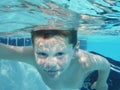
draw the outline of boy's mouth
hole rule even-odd
[[[61,74],[62,70],[59,69],[55,70],[47,70],[43,69],[44,72],[49,76],[53,78],[55,78],[59,76]]]
[[[49,73],[57,72],[60,70],[44,70],[46,69],[42,70]]]
[[[45,72],[49,75],[53,77],[57,75],[57,74],[61,72],[61,70],[42,70]]]
[[[43,71],[47,73],[45,74],[47,74],[51,77],[56,77],[59,71],[60,70],[45,70]]]

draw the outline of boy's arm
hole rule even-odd
[[[29,46],[25,47],[21,47],[8,45],[2,44],[0,42],[0,59],[8,60],[12,60],[19,61],[31,64],[33,64],[34,57],[33,48]]]
[[[85,61],[84,62],[84,68],[86,72],[87,74],[87,72],[91,72],[95,70],[98,70],[98,78],[96,82],[94,83],[93,88],[94,86],[96,90],[108,90],[107,79],[109,75],[110,71],[110,62],[109,64],[108,59],[107,61],[104,57],[97,55],[82,51],[84,52],[81,54],[83,54],[81,60]]]
[[[94,86],[96,90],[108,90],[107,80],[110,72],[110,62],[109,64],[108,60],[101,56],[92,54],[89,54],[90,56],[91,61],[90,59],[91,63],[91,70],[98,70],[98,78],[96,82],[94,83],[93,88]]]
[[[94,83],[95,85],[96,90],[108,90],[107,80],[109,76],[110,70],[110,63],[103,57],[96,55],[95,54],[96,60],[98,63],[99,64],[95,64],[99,66],[96,66],[96,67],[98,71],[98,78],[96,82]],[[92,66],[95,67],[95,66],[96,65]]]

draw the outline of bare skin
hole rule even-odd
[[[48,39],[44,39],[39,37],[35,37],[34,48],[30,47],[18,47],[0,44],[0,50],[4,51],[2,52],[0,52],[0,57],[1,59],[18,60],[23,62],[28,63],[32,65],[38,70],[41,75],[44,82],[53,90],[76,90],[81,88],[85,79],[89,74],[95,70],[98,70],[99,74],[97,82],[94,83],[93,87],[97,89],[95,90],[107,90],[108,87],[106,81],[108,77],[110,69],[110,65],[108,61],[104,58],[100,56],[96,55],[90,53],[79,49],[77,50],[69,43],[67,38],[58,36],[54,36],[54,37]]]

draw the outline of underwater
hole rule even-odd
[[[0,3],[0,43],[7,45],[16,46],[23,47],[21,46],[28,47],[32,47],[31,32],[33,30],[42,29],[46,28],[51,29],[53,28],[58,29],[74,29],[78,31],[77,37],[80,42],[80,44],[79,48],[86,51],[99,54],[100,55],[109,59],[111,63],[113,63],[117,65],[118,66],[113,66],[115,65],[111,64],[111,69],[115,71],[116,73],[112,72],[112,78],[117,82],[113,82],[109,80],[108,82],[111,88],[108,90],[120,90],[120,81],[119,83],[120,77],[120,0],[2,0]],[[43,82],[41,76],[40,76],[38,71],[31,65],[19,61],[5,60],[0,58],[0,90],[50,90],[48,86]],[[83,90],[93,90],[95,89],[91,89],[85,88],[87,89],[80,89]],[[1,50],[0,50],[1,53],[3,51]]]

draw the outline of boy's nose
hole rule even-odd
[[[56,69],[57,71],[56,66],[52,65],[52,66],[49,65],[45,67],[44,70],[49,72],[50,71],[56,71]]]
[[[48,71],[52,70],[56,70],[57,62],[56,60],[51,60],[49,59],[45,64],[45,70]]]

